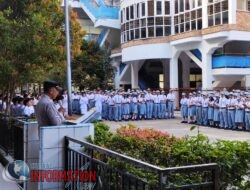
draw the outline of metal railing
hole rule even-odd
[[[23,152],[24,152],[24,148],[23,147],[24,141],[23,137],[24,137],[23,123],[21,123],[21,121],[25,121],[28,118],[20,117],[18,118],[7,116],[3,114],[1,114],[0,117],[0,148],[4,151],[9,155],[15,159],[22,160],[24,159]]]
[[[187,190],[190,189],[215,190],[219,189],[218,185],[219,175],[219,169],[218,165],[214,163],[208,164],[185,166],[180,167],[164,168],[159,167],[133,158],[86,142],[77,140],[69,137],[65,137],[65,168],[67,171],[72,170],[77,170],[89,162],[90,166],[87,170],[92,171],[96,171],[97,177],[97,181],[95,187],[96,190],[123,190],[130,189],[155,190],[178,189],[183,189]],[[77,182],[74,182],[68,189],[77,189]],[[129,166],[129,168],[137,169],[138,175],[131,170],[127,170],[125,166]],[[140,178],[140,173],[146,175]],[[151,178],[144,177],[148,174]],[[78,148],[74,148],[77,144]],[[78,150],[80,146],[81,150]]]

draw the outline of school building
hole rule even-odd
[[[177,89],[184,88],[196,88],[205,90],[209,90],[225,87],[229,89],[244,88],[250,88],[250,0],[120,0],[72,0],[70,3],[74,10],[78,12],[79,19],[83,27],[87,33],[86,39],[99,41],[100,46],[104,46],[111,51],[111,63],[115,70],[115,78],[114,82],[116,88],[139,88],[143,89],[152,88],[162,88],[166,89],[171,88]]]

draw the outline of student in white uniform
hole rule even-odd
[[[24,106],[25,106],[23,111],[23,115],[29,117],[34,116],[34,114],[35,110],[34,112],[33,99],[31,98],[26,98],[24,101]]]
[[[80,111],[82,115],[86,114],[88,110],[88,100],[86,92],[83,92],[81,97],[80,98]]]

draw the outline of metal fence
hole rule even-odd
[[[149,164],[122,154],[94,145],[84,141],[80,141],[69,137],[65,137],[65,169],[68,171],[73,170],[77,170],[87,163],[90,163],[88,170],[91,171],[96,171],[97,179],[94,189],[99,190],[155,190],[178,189],[193,190],[191,189],[211,190],[215,190],[219,189],[218,185],[219,173],[218,165],[214,163],[207,164],[168,168],[161,168],[157,166]],[[73,182],[73,184],[66,189],[74,190],[77,189],[77,182]]]
[[[4,115],[5,114],[1,114],[0,117],[0,147],[4,152],[12,157],[17,160],[23,160],[24,158],[24,153],[23,155],[24,150],[24,146],[23,148],[24,142],[24,135],[23,124],[24,123],[20,122],[26,120],[26,118],[16,118]]]

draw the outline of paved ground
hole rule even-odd
[[[180,123],[181,120],[178,112],[175,119],[167,120],[147,120],[139,121],[119,122],[115,122],[105,121],[105,123],[109,125],[111,127],[111,131],[114,131],[122,125],[127,125],[125,124],[130,123],[138,127],[143,128],[152,128],[166,132],[178,137],[182,137],[188,135],[193,135],[197,134],[197,129],[190,131],[190,127],[193,125],[188,124],[184,124]],[[229,140],[239,140],[244,141],[246,140],[250,141],[250,132],[236,131],[227,130],[204,127],[200,126],[200,132],[205,135],[209,137],[209,139],[214,140],[218,139]]]

